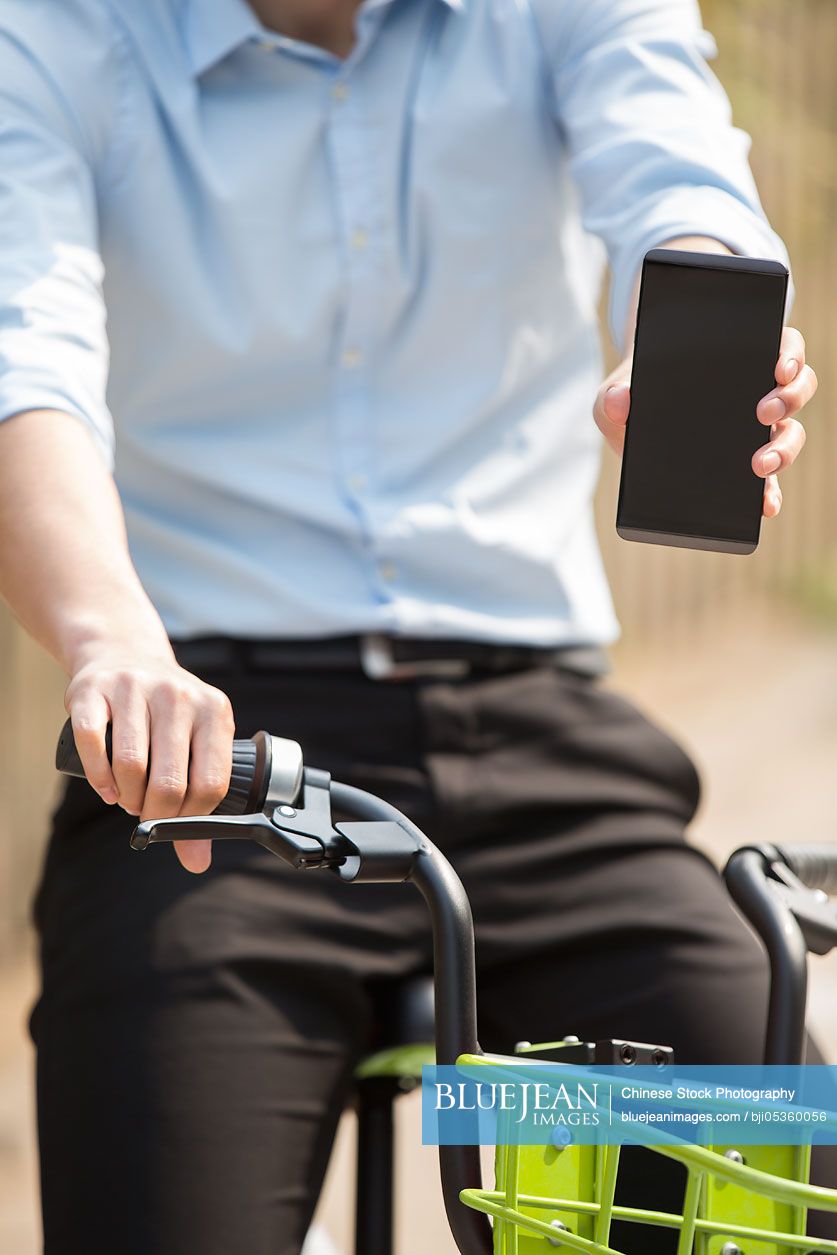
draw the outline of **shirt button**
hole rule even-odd
[[[380,577],[387,583],[391,583],[395,581],[398,573],[396,568],[393,563],[386,562],[381,564],[380,569]]]
[[[353,233],[351,237],[351,245],[354,250],[361,251],[366,248],[368,241],[368,234],[364,229],[358,228]]]
[[[333,85],[331,92],[332,98],[338,102],[343,102],[349,97],[349,87],[347,83],[340,81]]]
[[[348,348],[343,352],[341,360],[344,366],[348,368],[357,368],[363,363],[363,356],[359,349],[353,348]]]

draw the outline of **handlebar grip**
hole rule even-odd
[[[812,843],[776,847],[783,860],[794,874],[808,887],[813,890],[821,890],[830,896],[837,895],[837,843]]]
[[[213,813],[221,815],[251,814],[260,811],[267,797],[271,776],[272,752],[271,738],[264,732],[258,732],[252,739],[233,740],[231,782],[227,793]],[[57,745],[55,763],[57,770],[67,775],[85,779],[85,773],[76,747],[72,725],[69,718],[62,729]],[[106,733],[106,747],[108,759],[112,761],[112,730],[109,724]]]
[[[67,719],[61,731],[56,748],[55,766],[58,771],[66,775],[84,779],[85,773],[75,742],[71,720]],[[109,724],[106,731],[106,750],[109,761],[112,761],[112,729]]]

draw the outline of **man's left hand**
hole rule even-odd
[[[775,371],[776,387],[759,401],[756,411],[759,421],[770,429],[770,440],[753,454],[752,466],[756,475],[765,480],[763,513],[766,518],[775,517],[781,509],[782,495],[777,476],[794,462],[805,444],[806,432],[797,416],[816,393],[818,382],[813,369],[806,363],[804,338],[798,330],[787,326],[783,332],[780,353]],[[630,405],[630,384],[632,357],[627,357],[605,380],[598,392],[593,412],[596,424],[612,448],[621,456]]]

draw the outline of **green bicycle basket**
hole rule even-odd
[[[837,1191],[809,1184],[810,1146],[747,1146],[740,1152],[733,1147],[694,1145],[673,1137],[649,1149],[681,1163],[687,1172],[681,1213],[673,1214],[615,1204],[621,1147],[617,1145],[498,1145],[495,1155],[496,1189],[464,1189],[461,1202],[494,1218],[494,1255],[546,1255],[554,1248],[605,1255],[622,1255],[610,1242],[613,1221],[672,1229],[678,1232],[677,1255],[805,1255],[809,1252],[837,1252],[837,1242],[805,1236],[807,1208],[837,1212]],[[484,1061],[478,1056],[463,1056],[459,1063],[473,1067]]]

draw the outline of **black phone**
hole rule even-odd
[[[752,454],[769,439],[769,431],[756,417],[757,402],[775,386],[774,372],[778,360],[788,281],[787,268],[775,261],[654,248],[645,256],[642,273],[631,384],[631,395],[617,511],[617,533],[627,540],[739,554],[753,553],[759,540],[764,482],[751,467]]]

